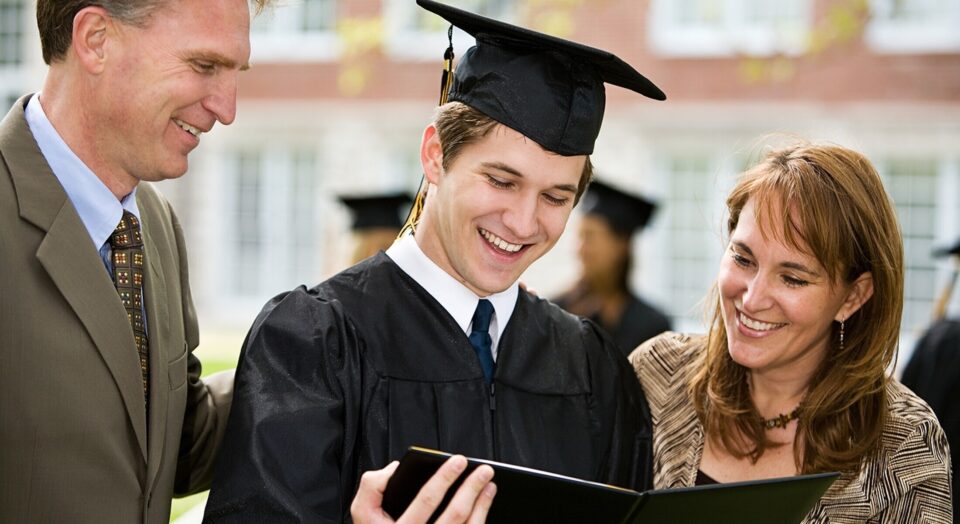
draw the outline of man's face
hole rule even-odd
[[[425,134],[422,154],[426,176],[431,185],[423,219],[417,230],[418,243],[427,255],[444,270],[481,297],[505,290],[516,281],[527,267],[552,248],[562,233],[574,203],[578,185],[586,160],[585,156],[564,157],[547,151],[533,141],[505,126],[497,126],[487,136],[463,149],[445,172],[439,168],[439,140],[429,127]]]
[[[229,125],[235,118],[238,72],[247,67],[250,52],[249,35],[250,16],[246,0],[171,0],[153,13],[144,27],[114,23],[117,33],[116,45],[107,48],[108,62],[101,89],[109,90],[100,97],[99,111],[93,114],[99,121],[89,122],[90,127],[96,129],[98,149],[104,165],[116,168],[138,180],[153,181],[179,177],[187,171],[187,156],[199,143],[201,134],[210,130],[216,122]]]

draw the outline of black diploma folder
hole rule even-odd
[[[468,466],[461,478],[452,486],[434,517],[440,514],[464,478],[480,464],[491,465],[495,471],[494,481],[498,489],[487,519],[488,523],[549,523],[553,524],[580,523],[640,524],[653,523],[799,523],[837,477],[839,473],[826,473],[744,482],[718,484],[641,492],[488,460],[468,458]],[[451,454],[422,448],[411,447],[401,460],[384,493],[383,509],[395,519],[399,518],[423,485]]]

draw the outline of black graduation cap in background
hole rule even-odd
[[[640,196],[630,194],[600,181],[594,180],[588,187],[581,204],[582,213],[596,215],[606,220],[613,230],[624,235],[632,235],[635,230],[642,228],[648,223],[656,208],[656,204]]]
[[[407,193],[392,193],[390,194],[355,196],[339,196],[340,201],[350,209],[353,219],[351,230],[360,230],[376,228],[391,228],[400,229],[402,225],[402,218],[406,213],[412,199]]]
[[[474,14],[430,0],[416,0],[420,6],[440,16],[475,37],[477,44],[465,53],[454,71],[448,100],[462,102],[535,141],[547,150],[566,156],[591,154],[600,129],[605,105],[605,82],[623,87],[657,100],[666,98],[661,90],[633,68],[611,53]]]
[[[960,256],[960,239],[953,245],[954,246],[935,249],[933,252],[934,257]]]

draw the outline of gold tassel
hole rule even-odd
[[[426,198],[427,188],[424,180],[422,177],[419,191],[408,214],[404,224],[397,237],[398,240],[403,237],[407,232],[415,232],[420,219]]]
[[[453,63],[455,54],[453,48],[452,40],[453,28],[452,24],[448,29],[448,47],[444,53],[444,66],[441,78],[441,92],[439,102],[440,107],[447,103],[449,92],[453,79]]]
[[[453,65],[455,53],[454,53],[452,41],[453,29],[452,23],[448,29],[448,47],[444,53],[444,65],[441,78],[441,92],[439,102],[439,107],[447,103],[449,91],[453,81]],[[403,237],[408,232],[415,232],[421,216],[425,203],[427,191],[427,183],[422,176],[419,190],[410,211],[402,228],[397,237],[398,239]]]

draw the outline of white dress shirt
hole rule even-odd
[[[484,298],[490,301],[494,308],[494,313],[490,326],[493,359],[497,360],[499,340],[514,310],[518,296],[519,285],[516,281],[504,291],[484,297],[479,297],[473,292],[442,269],[421,250],[413,235],[406,235],[391,246],[386,253],[401,269],[427,291],[452,316],[468,337],[472,327],[472,319],[480,298]]]

